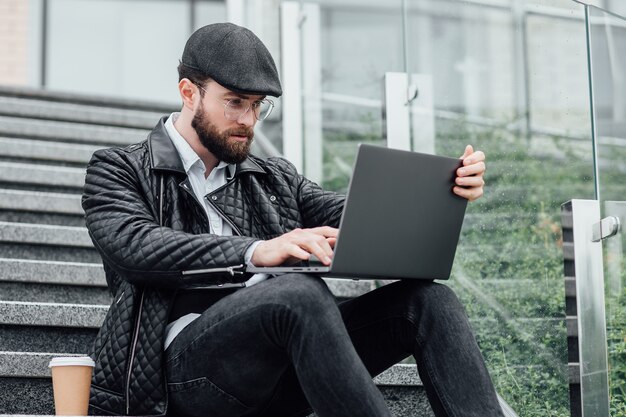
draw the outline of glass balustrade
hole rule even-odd
[[[522,416],[569,416],[569,403],[560,204],[573,198],[595,197],[584,5],[570,1],[490,1],[410,0],[386,3],[343,0],[311,2],[320,10],[321,69],[320,122],[313,123],[315,136],[321,131],[323,174],[318,180],[327,188],[345,191],[358,142],[385,143],[382,88],[385,72],[406,72],[415,90],[430,97],[425,103],[410,104],[412,149],[422,149],[424,143],[430,143],[437,154],[459,157],[467,143],[487,153],[486,194],[469,207],[450,284],[465,304],[499,394]],[[308,113],[303,112],[306,141]],[[303,51],[303,68],[311,68]]]
[[[584,6],[572,2],[551,4],[524,1],[478,2],[408,0],[409,37],[408,44],[409,73],[432,75],[433,86],[436,153],[451,156],[459,155],[467,143],[487,153],[486,196],[469,206],[450,283],[465,303],[498,392],[521,416],[569,416],[569,405],[560,206],[567,199],[593,197],[593,164],[591,154],[589,98],[587,79]]]
[[[595,7],[588,7],[588,14],[591,84],[593,93],[594,139],[596,153],[598,196],[603,217],[615,216],[621,220],[622,230],[617,236],[606,239],[604,243],[605,315],[608,359],[609,398],[610,416],[626,416],[626,278],[624,258],[626,217],[626,147],[626,19]],[[599,313],[602,306],[596,306]]]

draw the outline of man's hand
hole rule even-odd
[[[485,154],[481,151],[474,152],[472,145],[467,145],[464,154],[460,157],[463,161],[463,166],[458,169],[455,183],[458,185],[453,188],[454,193],[471,201],[475,200],[482,196],[485,182],[483,178],[485,170]]]
[[[312,254],[326,265],[330,265],[333,254],[333,249],[338,233],[338,229],[326,226],[317,228],[305,229],[295,229],[276,238],[260,243],[255,249],[251,259],[251,263],[258,267],[276,266],[294,263],[303,260],[308,260]]]

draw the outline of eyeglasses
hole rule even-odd
[[[246,114],[251,108],[256,119],[256,120],[261,121],[267,118],[275,107],[273,101],[266,99],[252,101],[252,100],[240,98],[235,98],[224,101],[221,99],[217,99],[224,105],[224,115],[227,120],[236,121],[242,116]],[[197,85],[201,90],[207,93],[209,92],[201,86]]]

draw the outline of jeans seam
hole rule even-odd
[[[433,372],[433,368],[429,359],[427,355],[423,354],[422,356],[423,358],[425,367],[432,382],[433,389],[438,397],[441,403],[444,408],[447,415],[451,417],[455,417],[456,415],[451,409],[450,402],[446,395],[440,391],[439,387],[439,383],[435,373]],[[422,350],[424,344],[422,340],[416,332],[416,341]]]

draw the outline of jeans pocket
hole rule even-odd
[[[168,415],[190,415],[218,417],[234,417],[245,414],[251,409],[236,398],[224,391],[205,377],[202,377],[181,382],[169,382],[168,386],[169,406]]]

